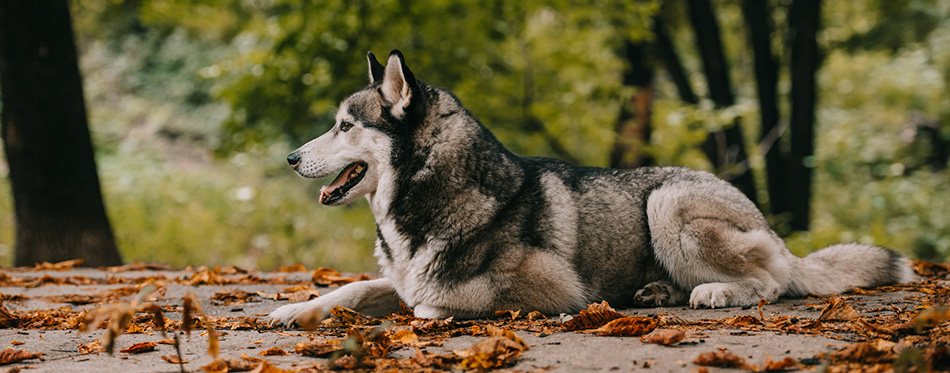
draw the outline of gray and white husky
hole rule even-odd
[[[914,276],[906,259],[884,248],[857,244],[834,245],[801,258],[790,253],[754,204],[733,186],[709,173],[676,167],[647,167],[629,170],[580,167],[555,159],[517,156],[508,150],[449,92],[415,79],[398,50],[391,53],[385,68],[369,53],[369,85],[345,99],[339,107],[334,128],[288,155],[288,161],[301,176],[320,179],[342,169],[342,173],[321,190],[320,203],[331,206],[342,205],[366,195],[377,225],[376,255],[384,278],[349,284],[309,302],[286,305],[268,314],[272,322],[292,325],[301,315],[317,312],[325,315],[333,306],[340,305],[377,317],[399,310],[400,300],[414,309],[415,316],[429,318],[474,318],[492,315],[497,310],[539,311],[548,314],[577,312],[590,303],[603,300],[617,306],[663,306],[687,304],[693,307],[746,306],[787,296],[836,293],[855,288],[911,281]]]

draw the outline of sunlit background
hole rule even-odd
[[[71,3],[87,105],[106,206],[124,259],[160,262],[172,265],[230,264],[267,269],[296,262],[351,271],[374,271],[372,254],[375,225],[364,200],[347,207],[327,208],[316,203],[322,182],[300,178],[286,166],[285,154],[330,127],[335,105],[349,93],[366,85],[366,51],[385,57],[391,49],[402,49],[417,79],[448,88],[512,150],[524,155],[571,156],[584,165],[607,166],[619,110],[635,89],[621,84],[624,61],[618,52],[624,39],[650,41],[650,17],[661,14],[698,94],[705,95],[705,81],[685,9],[676,2],[641,1],[551,2],[534,1],[198,0],[78,0]],[[950,255],[950,172],[929,167],[934,144],[950,142],[950,0],[871,0],[867,1],[825,1],[819,41],[825,56],[819,75],[812,229],[788,236],[789,246],[799,255],[838,241],[855,241],[883,245],[915,257],[944,260]],[[735,106],[717,109],[706,99],[698,105],[683,104],[662,68],[657,70],[652,143],[645,148],[659,165],[683,165],[707,170],[711,166],[698,147],[708,132],[740,118],[751,149],[758,136],[758,113],[751,51],[739,1],[713,1],[737,98]],[[0,167],[0,265],[11,264],[14,220],[5,163]],[[773,44],[781,62],[789,60],[783,34],[787,1],[772,1],[776,26]],[[780,70],[779,95],[784,98],[789,89],[787,66]],[[914,131],[932,125],[937,141],[928,141]],[[528,117],[546,124],[543,131],[527,125]],[[754,170],[763,167],[761,155],[752,155]],[[549,137],[556,137],[564,149],[552,149]]]

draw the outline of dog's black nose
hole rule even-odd
[[[287,160],[288,162],[292,167],[296,167],[300,162],[300,157],[296,152],[292,152],[287,156]]]

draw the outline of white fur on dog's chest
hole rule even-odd
[[[415,255],[410,255],[411,242],[407,236],[399,232],[394,221],[388,218],[378,222],[381,239],[385,241],[392,259],[391,261],[382,247],[382,242],[377,242],[375,253],[383,275],[391,281],[398,294],[410,307],[425,306],[464,310],[479,309],[492,304],[494,296],[488,278],[478,278],[459,284],[448,285],[440,281],[432,272],[435,268],[434,255],[443,249],[444,241],[427,239],[423,247],[416,248]]]

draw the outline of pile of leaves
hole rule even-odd
[[[752,314],[714,319],[690,320],[671,314],[627,315],[616,311],[607,302],[593,303],[577,315],[556,317],[520,310],[499,310],[493,319],[459,321],[415,318],[409,308],[382,318],[372,318],[343,307],[336,307],[328,315],[301,323],[307,331],[292,333],[268,324],[263,318],[243,316],[212,316],[202,312],[201,301],[191,293],[179,299],[165,299],[168,284],[203,285],[264,284],[288,286],[276,292],[251,292],[225,287],[203,302],[216,306],[236,306],[265,299],[303,301],[320,296],[319,286],[335,286],[368,279],[366,275],[352,276],[324,268],[311,271],[299,265],[283,268],[263,278],[237,267],[187,268],[186,273],[172,276],[159,275],[131,278],[115,276],[93,279],[77,276],[50,276],[79,263],[41,263],[34,267],[0,271],[0,285],[26,287],[54,284],[116,284],[123,285],[91,294],[71,294],[49,297],[42,300],[75,305],[53,309],[20,311],[7,309],[2,302],[22,302],[30,297],[0,294],[0,328],[20,329],[102,331],[102,335],[93,342],[77,346],[77,354],[115,353],[133,354],[154,352],[158,344],[174,345],[176,354],[161,357],[185,370],[177,332],[200,331],[208,343],[207,353],[215,359],[200,369],[210,372],[252,370],[256,372],[284,372],[266,357],[294,354],[314,358],[294,365],[294,371],[422,369],[433,370],[470,369],[480,370],[511,367],[529,347],[517,333],[530,333],[541,338],[556,333],[580,333],[613,338],[636,337],[642,342],[672,347],[695,344],[713,332],[720,331],[735,335],[770,333],[815,335],[841,340],[845,347],[800,360],[789,357],[776,361],[766,355],[759,365],[723,348],[702,352],[691,362],[701,371],[708,366],[763,371],[798,369],[820,369],[831,371],[914,369],[921,371],[950,368],[950,288],[946,287],[950,265],[915,261],[915,271],[924,278],[911,284],[864,289],[827,297],[814,297],[804,305],[821,313],[815,318],[763,313],[764,300]],[[276,347],[263,350],[258,356],[243,355],[240,359],[219,357],[218,337],[228,330],[254,330],[307,338],[295,345],[292,351]],[[899,290],[908,292],[907,303],[864,309],[857,299],[865,295]],[[443,353],[427,351],[428,346],[440,347],[447,339],[460,336],[480,337],[470,348]],[[0,353],[0,365],[43,358],[43,354],[9,348]],[[163,339],[121,347],[116,345],[118,336],[129,333],[158,334]],[[162,266],[136,263],[126,266],[100,269],[110,274],[125,271],[169,271]],[[287,280],[283,272],[309,272],[308,280]],[[15,277],[7,272],[45,271],[42,275]],[[412,351],[411,357],[394,358],[392,352],[403,349]]]

